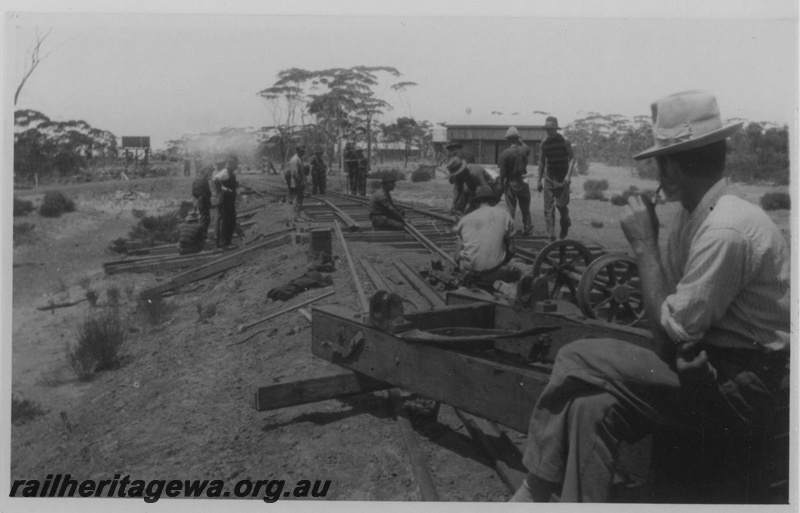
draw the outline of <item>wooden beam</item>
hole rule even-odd
[[[299,308],[319,300],[330,296],[334,294],[336,290],[332,290],[323,294],[308,299],[300,303],[273,313],[265,317],[249,323],[241,325],[238,329],[238,332],[241,333],[252,327]]]
[[[361,229],[361,225],[357,222],[349,215],[335,205],[328,201],[319,197],[314,197],[324,203],[347,225],[349,231],[357,231]]]
[[[413,472],[420,490],[420,493],[423,501],[438,501],[439,497],[422,453],[419,447],[418,440],[401,400],[396,390],[390,390],[389,394],[394,407],[397,423],[400,429],[404,446],[408,455]]]
[[[327,305],[314,309],[312,324],[312,354],[331,362],[421,395],[497,422],[521,432],[526,432],[530,415],[536,400],[547,383],[550,375],[530,368],[514,366],[428,345],[413,345],[357,321],[353,312],[334,305]],[[352,340],[357,341],[354,348],[345,358],[339,341],[348,342]]]
[[[364,293],[359,277],[356,271],[355,265],[338,221],[334,221],[334,226],[348,263],[358,296],[359,298],[362,314],[365,314],[369,312],[369,304]]]
[[[266,411],[332,399],[339,397],[390,389],[391,385],[371,378],[363,374],[336,366],[331,365],[322,370],[309,375],[290,379],[284,382],[257,387],[251,393],[251,404],[256,411]]]
[[[175,276],[169,281],[141,292],[141,297],[146,299],[180,287],[189,283],[209,277],[226,271],[244,263],[252,261],[254,254],[262,250],[275,248],[287,244],[292,240],[289,233],[277,237],[233,252],[225,256],[219,257],[210,262]]]
[[[438,307],[445,306],[445,301],[439,294],[432,290],[422,278],[402,260],[395,260],[394,264],[400,272],[406,279],[424,298],[430,302],[433,307]]]

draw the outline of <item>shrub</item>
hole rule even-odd
[[[433,177],[433,173],[435,168],[432,166],[428,166],[420,165],[412,172],[411,177],[411,182],[425,182],[430,181]]]
[[[75,211],[75,202],[59,191],[48,191],[45,195],[39,210],[39,214],[44,217],[59,217],[62,213],[66,213]]]
[[[597,179],[589,179],[584,182],[583,187],[585,192],[594,191],[606,191],[609,187],[609,182],[605,179],[595,180]]]
[[[588,200],[593,200],[608,201],[605,195],[604,191],[608,189],[609,185],[608,181],[604,179],[599,180],[591,179],[585,181],[583,185],[584,191],[585,191],[584,198]]]
[[[91,283],[91,279],[89,275],[85,274],[79,279],[78,284],[85,290],[89,290]]]
[[[159,216],[147,216],[141,219],[129,232],[129,238],[143,240],[150,246],[160,243],[169,243],[178,242],[180,224],[185,216],[180,216],[180,210]]]
[[[39,404],[28,399],[24,399],[12,393],[11,421],[15,425],[20,425],[48,412],[43,410]]]
[[[126,239],[121,237],[116,239],[108,246],[108,250],[114,253],[126,254],[128,250],[127,243]]]
[[[101,313],[87,318],[79,329],[77,344],[68,350],[67,363],[81,380],[89,379],[93,373],[118,367],[121,363],[121,356],[120,352],[125,342],[125,328],[119,313],[116,309],[107,309]]]
[[[765,211],[780,210],[790,210],[790,206],[791,200],[789,194],[784,192],[770,192],[763,195],[760,199],[760,204]]]
[[[640,193],[639,189],[635,186],[631,186],[620,194],[616,194],[612,196],[610,201],[614,205],[619,206],[623,206],[628,204],[629,197]]]
[[[390,169],[386,169],[378,170],[368,174],[368,178],[378,180],[384,179],[384,177],[391,178],[398,180],[405,180],[405,173],[399,169],[395,168]]]
[[[132,212],[133,217],[140,219],[144,218],[146,215],[146,210],[140,209],[132,209],[131,214]]]
[[[609,201],[608,199],[603,191],[595,190],[591,190],[584,193],[584,199],[589,200]]]
[[[31,212],[35,209],[31,201],[23,200],[19,199],[15,196],[13,199],[13,217],[22,216],[26,215]]]

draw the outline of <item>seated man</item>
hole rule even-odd
[[[389,177],[384,177],[381,182],[381,188],[377,189],[371,196],[369,206],[369,216],[374,229],[381,230],[403,230],[405,222],[403,211],[394,205],[390,192],[394,189],[397,178]]]
[[[455,228],[456,244],[455,259],[461,269],[467,273],[467,278],[476,285],[491,288],[495,281],[516,282],[524,275],[530,273],[530,267],[513,258],[515,251],[513,239],[515,232],[514,223],[507,209],[496,205],[499,200],[492,189],[487,184],[477,188],[473,202],[476,209],[460,219]]]
[[[645,307],[654,339],[649,349],[611,338],[573,341],[558,352],[549,382],[532,411],[524,462],[530,473],[512,500],[548,501],[555,492],[563,502],[608,502],[621,442],[635,442],[662,425],[700,433],[705,443],[753,434],[764,426],[788,360],[790,319],[789,258],[786,240],[769,217],[760,208],[729,193],[724,180],[726,141],[743,123],[723,127],[715,96],[701,91],[690,91],[662,98],[652,105],[655,145],[633,158],[656,158],[660,183],[668,200],[682,203],[669,236],[663,263],[658,244],[658,219],[650,196],[632,196],[620,222],[638,263]],[[748,490],[739,485],[714,498],[720,501],[745,502],[733,492]],[[724,468],[729,477],[752,468],[745,462]],[[703,465],[715,469],[720,462],[708,461]]]
[[[478,187],[487,185],[493,188],[495,184],[495,180],[485,168],[476,164],[470,164],[465,160],[458,157],[453,157],[447,164],[447,169],[449,173],[449,179],[450,183],[454,184],[454,194],[451,212],[458,217],[459,217],[473,210],[474,204],[472,200]]]
[[[180,255],[185,255],[198,253],[204,249],[207,236],[208,226],[200,222],[201,218],[198,212],[194,211],[189,214],[181,225],[178,246]]]

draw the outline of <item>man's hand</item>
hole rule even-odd
[[[716,370],[709,362],[705,350],[697,351],[697,343],[693,342],[678,343],[676,357],[676,367],[681,383],[692,385],[703,385],[708,384],[716,380],[717,376]]]
[[[634,252],[638,254],[649,249],[658,249],[658,242],[659,222],[655,210],[655,205],[649,196],[644,195],[633,195],[629,197],[628,204],[625,208],[620,220],[622,229]]]

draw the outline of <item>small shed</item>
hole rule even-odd
[[[538,164],[539,146],[546,136],[544,128],[545,115],[533,115],[519,114],[509,115],[497,114],[483,115],[471,113],[441,123],[447,128],[447,140],[461,143],[464,149],[473,155],[477,163],[487,165],[496,165],[499,159],[500,153],[510,145],[505,138],[506,130],[512,126],[516,127],[524,143],[531,148],[529,164],[534,165]]]

